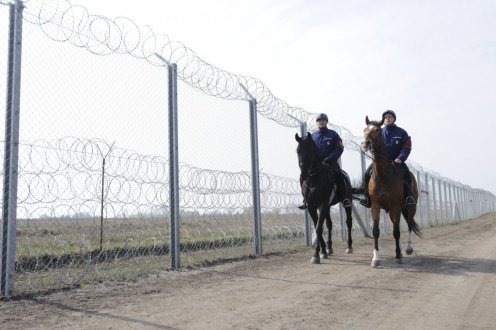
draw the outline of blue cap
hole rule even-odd
[[[328,121],[328,118],[326,114],[324,113],[320,113],[317,117],[316,121],[323,120]]]
[[[394,111],[392,110],[388,110],[386,111],[382,114],[382,118],[383,118],[387,115],[389,114],[390,115],[394,118],[395,122],[396,120],[396,115]]]

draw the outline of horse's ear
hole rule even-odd
[[[295,138],[297,142],[301,142],[302,140],[299,136],[297,132],[295,135]]]
[[[312,136],[310,132],[307,132],[307,138],[308,140],[312,139]]]
[[[365,121],[367,126],[368,125],[370,124],[370,121],[367,114]]]
[[[379,126],[382,126],[384,123],[384,118],[379,122]]]

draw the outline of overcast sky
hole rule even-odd
[[[150,25],[156,33],[166,33],[171,40],[179,41],[195,51],[200,58],[222,69],[258,78],[268,86],[274,95],[295,107],[300,107],[310,112],[326,112],[332,123],[346,127],[359,137],[363,133],[365,115],[378,120],[385,109],[393,109],[398,116],[397,123],[412,135],[413,147],[410,159],[430,170],[459,182],[496,193],[495,156],[496,92],[496,0],[424,0],[413,1],[349,0],[345,1],[249,0],[119,1],[79,0],[72,3],[84,5],[91,14],[99,14],[112,18],[124,15],[140,25]]]

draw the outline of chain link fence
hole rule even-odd
[[[1,265],[2,295],[42,292],[98,281],[131,279],[171,267],[171,196],[168,109],[170,103],[168,69],[158,55],[178,65],[178,84],[179,220],[181,266],[196,266],[246,257],[259,253],[274,253],[306,248],[311,234],[303,212],[295,208],[301,201],[294,134],[305,128],[313,131],[315,114],[290,106],[272,94],[260,80],[224,71],[202,60],[189,48],[126,18],[111,19],[90,13],[86,8],[63,1],[46,2],[31,0],[25,2],[22,24],[22,78],[20,88],[19,144],[11,139],[11,120],[1,127],[3,164],[2,245]],[[475,217],[495,210],[495,196],[489,192],[472,188],[408,162],[419,183],[420,196],[417,219],[422,227],[445,224]],[[346,150],[342,158],[343,166],[357,186],[368,162],[360,148],[361,139],[342,126],[331,125],[343,138]],[[243,85],[256,100],[259,122],[257,152],[261,225],[259,238],[255,227],[254,179],[252,169],[253,149],[249,99]],[[10,54],[9,35],[13,2],[0,0],[0,54]],[[363,228],[354,222],[354,237],[371,227],[368,211],[354,201],[354,218],[363,221]],[[9,80],[0,79],[0,106],[11,112]],[[334,237],[344,238],[343,219],[339,207],[332,207]],[[19,153],[17,174],[8,165],[16,147]],[[0,77],[10,76],[11,67],[7,61],[0,63]],[[16,183],[14,220],[11,207],[13,178]],[[388,221],[382,221],[385,231],[391,232]],[[256,251],[259,239],[263,251]]]

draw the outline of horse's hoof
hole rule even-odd
[[[331,248],[327,249],[326,250],[326,251],[328,255],[332,255],[333,253],[333,249]]]
[[[403,264],[403,259],[401,258],[399,259],[395,259],[395,264]]]
[[[346,250],[346,254],[353,254],[353,249],[351,248],[347,248]]]
[[[413,248],[407,248],[405,251],[407,255],[411,255],[413,252]]]
[[[381,260],[372,260],[371,265],[371,267],[375,268],[381,265]]]
[[[320,256],[321,259],[328,259],[328,254],[326,253],[321,253]]]
[[[311,262],[313,264],[320,264],[320,258],[318,257],[312,257]]]

